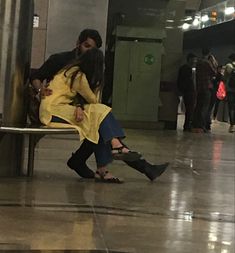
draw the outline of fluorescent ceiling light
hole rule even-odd
[[[188,16],[183,19],[180,20],[182,21],[188,21],[192,20],[192,17],[190,16]]]
[[[202,23],[203,22],[207,22],[209,20],[209,16],[206,14],[207,15],[203,15],[201,18]]]
[[[198,26],[200,22],[198,18],[195,18],[193,22],[193,26]]]
[[[233,14],[235,10],[234,7],[229,7],[225,8],[225,12],[224,10],[225,14],[225,15],[229,15]]]
[[[182,29],[185,30],[189,29],[190,25],[191,24],[185,23],[182,25]]]

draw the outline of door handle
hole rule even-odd
[[[132,82],[132,74],[130,74],[129,79],[130,82]]]

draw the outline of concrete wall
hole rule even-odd
[[[90,28],[97,29],[100,33],[103,39],[105,45],[106,29],[107,18],[108,8],[108,0],[65,0],[49,0],[48,21],[47,41],[46,50],[46,57],[53,53],[58,52],[62,50],[70,50],[75,47],[78,35],[83,28]]]
[[[65,0],[35,0],[35,12],[39,17],[39,28],[34,28],[33,39],[32,60],[31,64],[32,68],[38,68],[50,54],[68,50],[72,50],[75,46],[78,35],[80,31],[86,28],[92,28],[97,29],[101,34],[105,45],[108,7],[108,0]]]
[[[35,0],[35,7],[34,14],[37,14],[39,17],[39,27],[33,29],[33,37],[32,50],[31,67],[33,68],[37,68],[44,62],[45,54],[46,43],[47,29],[48,9],[48,0]]]

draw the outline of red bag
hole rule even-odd
[[[226,96],[226,89],[225,85],[223,81],[220,81],[216,95],[219,100],[224,100]]]

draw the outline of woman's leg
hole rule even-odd
[[[125,135],[119,124],[115,118],[114,117],[112,113],[109,113],[105,119],[104,119],[99,128],[100,138],[103,138],[104,144],[105,142],[107,146],[108,144],[107,150],[109,147],[109,152],[111,152],[111,148],[109,143],[111,142],[113,148],[118,148],[123,146],[122,142],[118,139],[120,138],[120,139],[125,137]],[[153,165],[149,163],[144,159],[141,159],[140,156],[132,160],[124,159],[123,160],[126,164],[139,172],[145,174],[151,181],[155,179],[159,176],[165,171],[169,164],[170,163],[166,163],[157,165]],[[126,152],[130,151],[128,147],[124,146]],[[97,162],[98,165],[102,165],[99,167],[101,168],[104,163],[99,164],[99,160]],[[102,157],[102,154],[98,154],[98,157]],[[97,152],[101,151],[99,150],[99,148]],[[119,138],[114,138],[117,137]]]
[[[107,169],[107,165],[112,162],[113,158],[112,156],[110,143],[105,143],[101,137],[99,140],[99,143],[96,145],[94,145],[94,150],[97,166],[97,170],[95,176],[95,180],[97,181],[111,183],[120,183],[124,182],[122,180],[118,178],[113,176]]]
[[[121,139],[125,138],[125,135],[123,130],[116,119],[115,118],[112,113],[109,113],[105,118],[100,125],[99,132],[100,135],[105,143],[110,143],[112,148],[113,158],[119,160],[133,161],[136,160],[142,156],[139,153],[131,151],[130,150],[127,146],[122,143]]]

